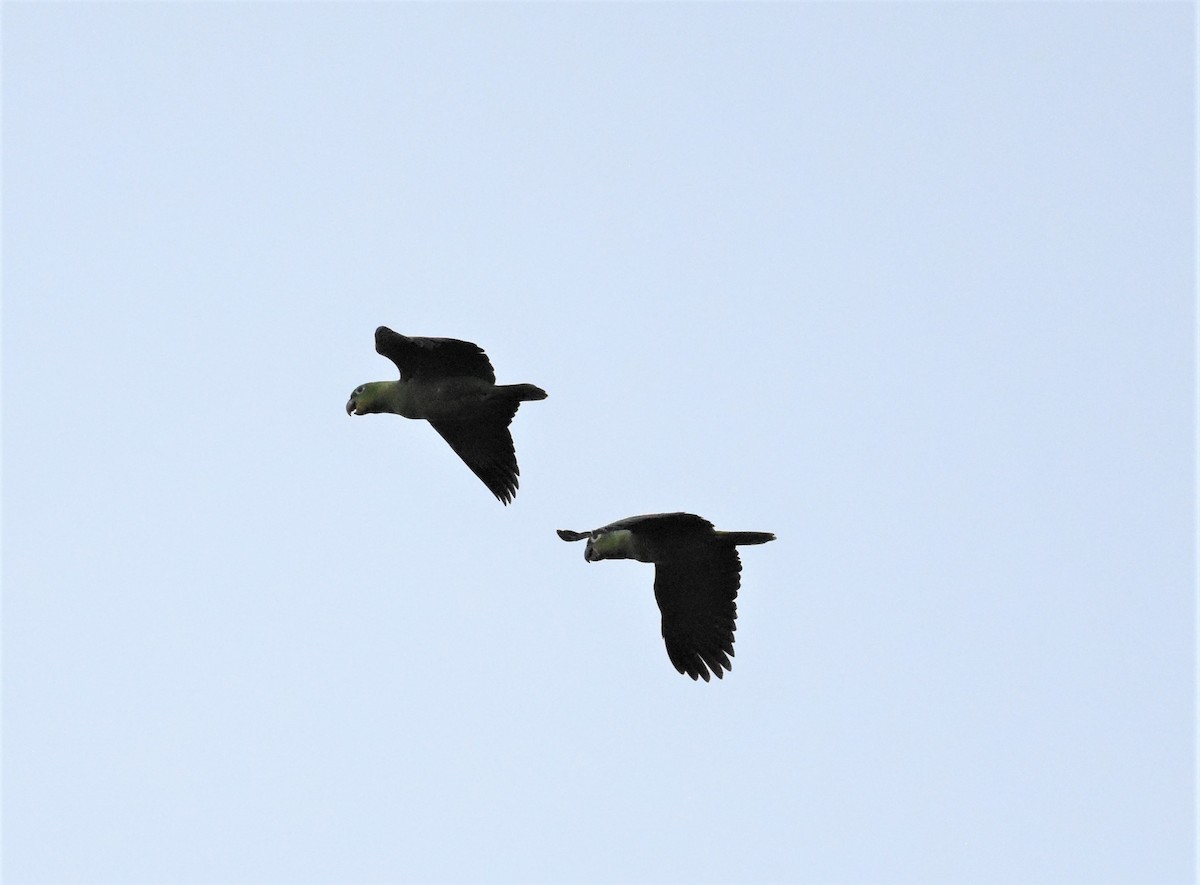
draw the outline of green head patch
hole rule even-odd
[[[633,558],[631,543],[632,533],[626,529],[605,532],[594,536],[588,541],[585,551],[585,560],[589,562],[604,559],[627,558]]]
[[[346,405],[347,414],[354,415],[361,415],[388,411],[386,393],[393,386],[393,382],[371,382],[359,386],[352,393]]]

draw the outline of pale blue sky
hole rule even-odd
[[[717,882],[1184,882],[1194,875],[1194,7],[1190,4],[3,4],[4,880],[15,883]],[[661,644],[649,565],[585,562],[553,532],[682,508],[730,529],[775,531],[776,543],[746,549],[734,670],[721,683],[695,683],[675,673]],[[479,342],[504,381],[539,383],[551,396],[522,407],[513,425],[523,483],[514,505],[502,508],[428,427],[388,416],[348,419],[343,404],[357,383],[393,377],[371,342],[375,326]]]

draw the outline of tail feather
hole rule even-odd
[[[743,532],[719,531],[717,534],[725,540],[730,542],[735,545],[754,545],[763,544],[775,540],[776,536],[772,533],[764,532]]]

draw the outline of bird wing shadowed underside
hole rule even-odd
[[[722,679],[723,670],[730,670],[736,624],[736,599],[740,582],[741,561],[733,545],[718,545],[707,552],[685,559],[656,562],[655,596],[662,615],[662,633],[671,662],[680,673],[710,681],[709,671]]]
[[[393,361],[400,371],[402,381],[415,376],[430,377],[452,377],[461,376],[476,377],[494,384],[496,379],[493,368],[484,351],[473,343],[451,338],[408,337],[395,332],[387,327],[381,326],[376,331],[375,336],[377,352]]]
[[[519,471],[509,425],[518,408],[519,402],[499,403],[494,411],[463,421],[429,421],[434,428],[476,475],[502,503],[509,504],[517,492]]]

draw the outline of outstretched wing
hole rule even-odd
[[[517,492],[519,471],[509,425],[518,408],[519,402],[500,403],[494,411],[463,421],[430,421],[434,428],[475,474],[502,503],[509,504]]]
[[[719,544],[684,559],[673,559],[656,563],[655,596],[662,615],[662,633],[671,662],[680,673],[710,681],[709,671],[722,679],[724,670],[730,670],[736,624],[736,599],[740,583],[741,561],[734,546]]]
[[[408,337],[395,332],[386,326],[381,326],[375,331],[376,351],[393,361],[400,371],[402,381],[415,376],[433,377],[464,376],[480,378],[495,384],[495,374],[492,366],[484,351],[473,343],[451,338]]]
[[[625,529],[635,532],[640,536],[658,543],[669,543],[673,541],[707,539],[713,531],[713,524],[707,520],[694,514],[681,512],[642,515],[623,519],[603,527],[600,531],[608,531]]]

